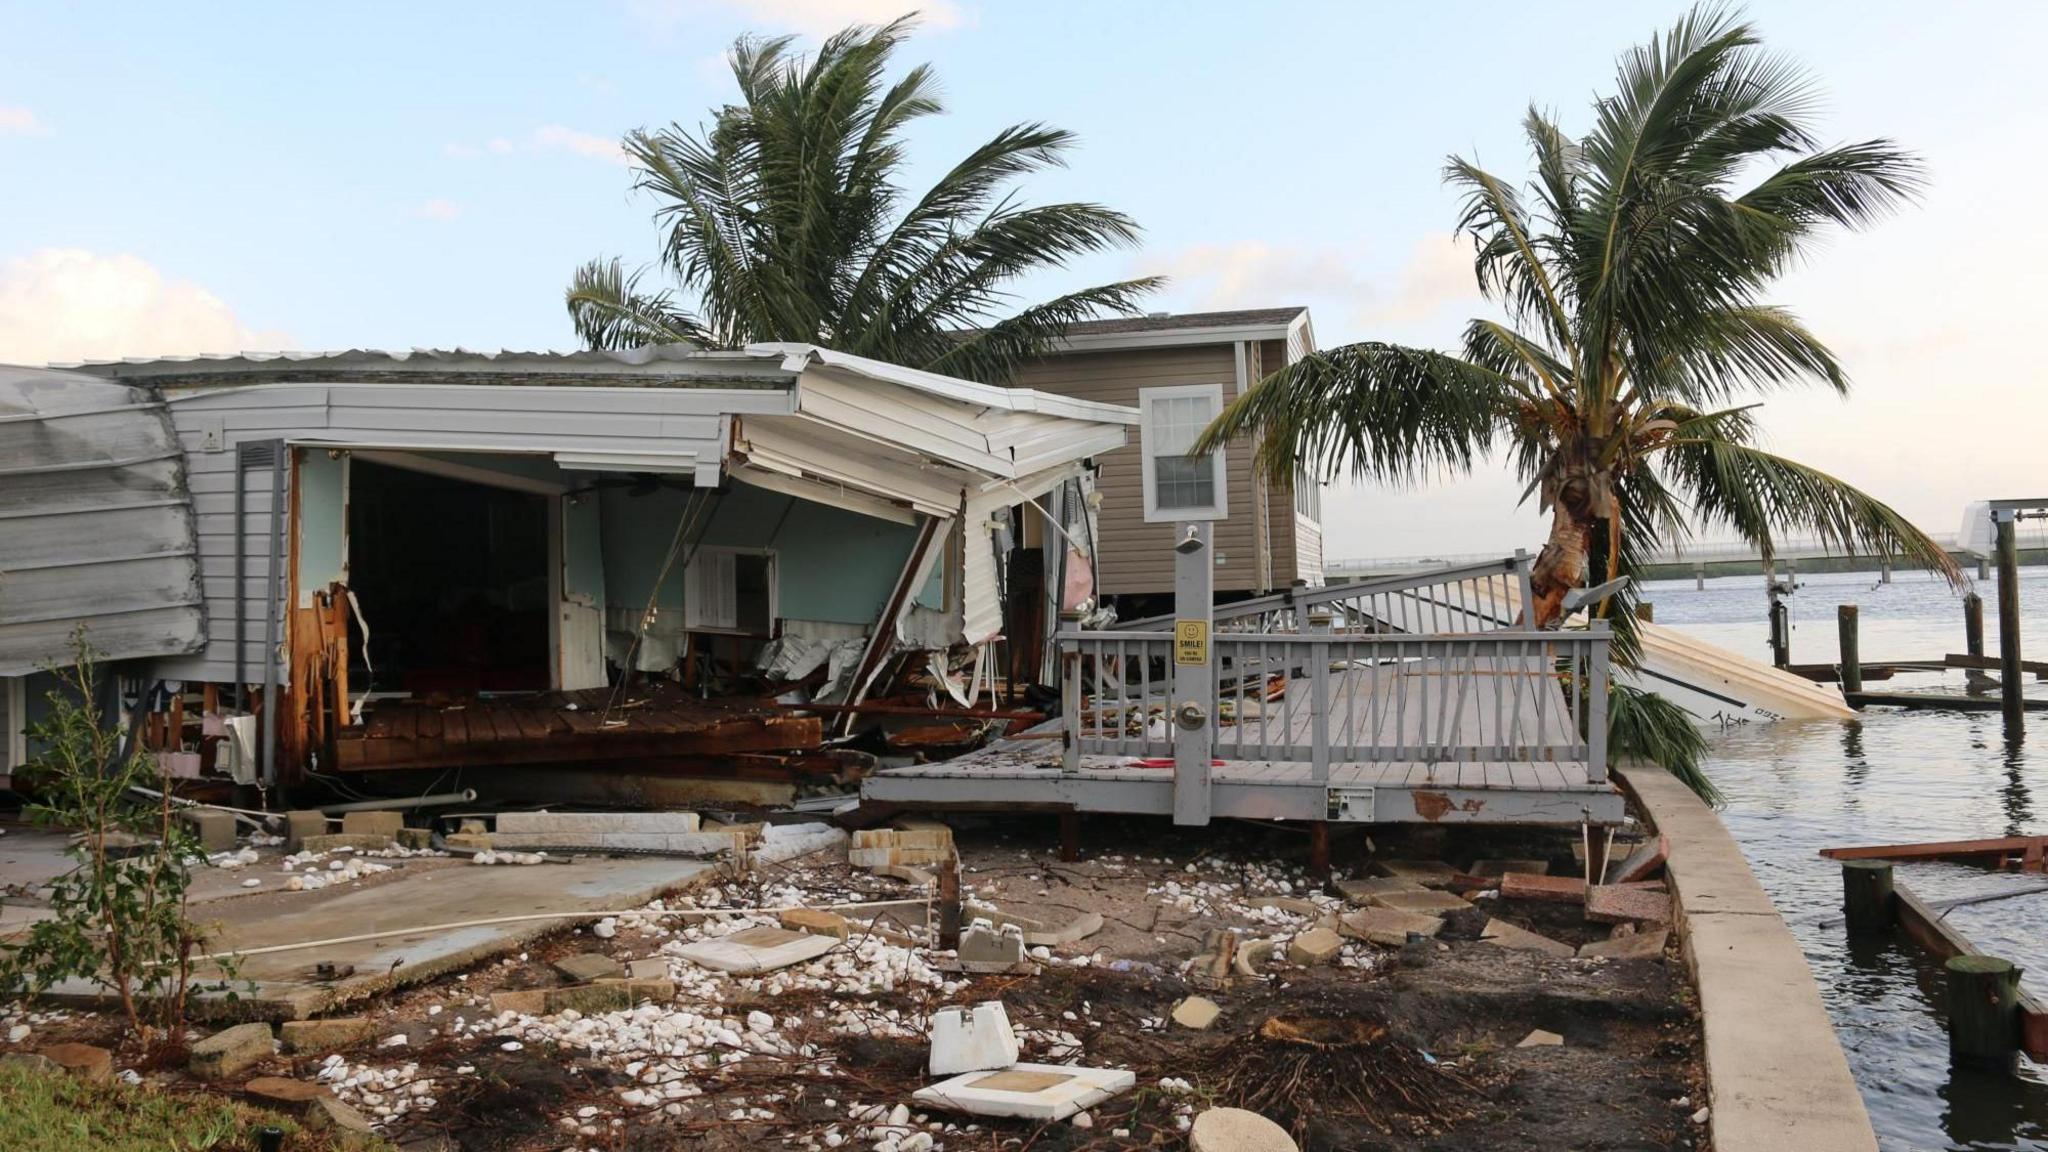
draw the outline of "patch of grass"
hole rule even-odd
[[[296,1152],[321,1152],[338,1147],[323,1133],[306,1132],[288,1118],[214,1096],[173,1094],[119,1083],[93,1085],[66,1074],[0,1065],[0,1148],[12,1152],[208,1152],[257,1152],[257,1131],[272,1124],[286,1131],[285,1147]]]

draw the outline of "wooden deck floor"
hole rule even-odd
[[[602,689],[471,700],[441,704],[410,700],[380,700],[368,706],[363,724],[341,730],[335,742],[337,766],[344,771],[394,770],[475,765],[563,763],[816,749],[822,741],[822,724],[817,718],[792,716],[750,700],[703,700],[663,685],[652,693],[641,691],[607,713],[610,690]]]

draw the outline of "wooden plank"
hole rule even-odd
[[[1884,693],[1860,692],[1844,694],[1845,700],[1854,707],[1883,706],[1922,710],[1977,711],[1998,711],[2003,707],[2000,698],[1912,693]],[[2048,698],[2024,698],[2021,706],[2028,711],[2048,711]]]
[[[457,745],[468,742],[468,723],[467,708],[447,708],[439,711],[442,733],[442,739],[446,744]]]
[[[1960,857],[2026,855],[2030,850],[2039,855],[2048,837],[2006,837],[1989,839],[1842,847],[1821,849],[1820,856],[1837,860],[1882,859],[1900,860],[1937,859]]]
[[[1961,955],[1984,955],[1967,937],[1902,884],[1896,884],[1894,890],[1899,926],[1916,942],[1942,960]],[[2020,992],[2022,1047],[2035,1060],[2048,1059],[2048,1007],[2023,987]]]

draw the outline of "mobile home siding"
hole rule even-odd
[[[270,577],[271,482],[268,468],[250,470],[244,478],[244,518],[237,527],[234,515],[238,444],[269,440],[318,445],[537,453],[697,454],[698,461],[720,460],[727,412],[787,412],[790,398],[784,389],[684,389],[335,383],[325,384],[282,383],[173,392],[168,405],[183,453],[193,502],[208,625],[207,645],[195,655],[164,658],[155,667],[165,678],[229,682],[235,674],[234,630],[238,612],[242,613],[244,673],[253,683],[264,679],[264,612]],[[238,545],[244,554],[244,579],[237,589],[234,576]],[[288,590],[279,587],[280,617],[289,604]]]
[[[1220,383],[1227,403],[1237,391],[1236,343],[1218,344],[1062,354],[1025,367],[1017,381],[1019,385],[1085,400],[1135,406],[1144,387]],[[1101,547],[1099,570],[1103,594],[1169,593],[1173,585],[1173,524],[1145,522],[1139,437],[1135,432],[1125,447],[1098,457]],[[1249,442],[1240,439],[1226,446],[1229,516],[1215,528],[1215,546],[1221,561],[1215,570],[1218,591],[1260,591],[1252,454]]]

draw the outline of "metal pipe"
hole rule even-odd
[[[472,789],[465,789],[458,792],[432,794],[416,797],[362,801],[320,806],[319,811],[330,816],[353,812],[396,811],[445,806],[474,802],[478,794]]]

